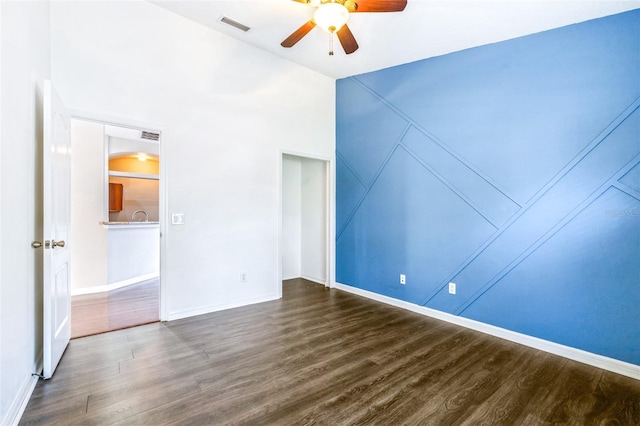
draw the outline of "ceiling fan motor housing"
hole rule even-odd
[[[292,0],[295,2],[308,4],[317,8],[314,17],[305,23],[282,42],[281,45],[286,48],[292,47],[317,25],[332,34],[336,34],[346,54],[350,54],[356,51],[359,47],[354,37],[346,23],[349,17],[350,13],[361,12],[399,12],[404,10],[408,0],[358,0],[358,3],[354,0]],[[331,48],[330,55],[333,53]]]
[[[346,24],[349,18],[349,10],[342,4],[335,2],[327,2],[318,7],[314,15],[313,19],[317,25],[329,33],[333,33],[339,30],[342,26]]]

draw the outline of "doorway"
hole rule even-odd
[[[281,189],[281,280],[302,279],[326,286],[330,286],[329,263],[329,162],[326,160],[289,154],[282,154],[281,169],[282,174]]]
[[[71,121],[72,171],[71,198],[71,233],[73,241],[71,248],[71,337],[80,337],[160,321],[160,225],[161,215],[160,132],[147,129],[74,118]]]

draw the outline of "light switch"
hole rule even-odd
[[[171,215],[172,219],[172,224],[175,225],[183,225],[184,223],[184,213],[175,213]]]

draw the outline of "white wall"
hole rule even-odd
[[[37,371],[42,352],[42,290],[41,286],[42,264],[42,251],[31,248],[31,241],[42,238],[41,216],[42,178],[40,171],[42,158],[42,96],[43,80],[50,77],[49,3],[41,2],[4,2],[0,3],[0,50],[1,60],[0,87],[2,91],[0,113],[0,218],[0,234],[2,245],[0,262],[0,424],[8,424],[19,414],[21,404],[35,382],[30,374]]]
[[[72,145],[71,168],[72,177],[71,181],[71,236],[74,243],[70,245],[71,261],[71,294],[82,294],[87,288],[103,287],[107,285],[107,259],[108,237],[106,228],[99,223],[104,220],[104,176],[105,172],[104,157],[104,126],[99,123],[81,120],[71,120],[71,141]]]
[[[302,235],[301,199],[302,195],[301,183],[301,158],[288,155],[283,155],[282,172],[282,274],[283,280],[301,277],[301,255],[302,251],[301,247]]]
[[[168,213],[184,213],[185,224],[164,228],[164,255],[166,270],[162,272],[166,318],[170,319],[278,297],[279,290],[278,215],[279,169],[282,150],[329,158],[333,158],[335,146],[335,83],[331,79],[189,21],[149,3],[148,2],[52,2],[52,74],[62,98],[73,109],[98,116],[121,119],[128,123],[162,130],[162,168],[167,180]],[[240,283],[240,272],[247,272],[248,282]]]
[[[301,276],[306,279],[320,283],[326,284],[327,280],[326,273],[326,260],[327,232],[326,228],[327,218],[327,187],[326,162],[307,158],[302,158],[301,163],[301,270]]]

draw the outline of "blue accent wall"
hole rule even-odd
[[[640,365],[640,9],[503,42],[390,68],[337,81],[337,125],[336,280],[349,285],[605,356]],[[448,282],[457,282],[457,295],[448,294]],[[399,274],[407,275],[407,285],[399,284]]]

